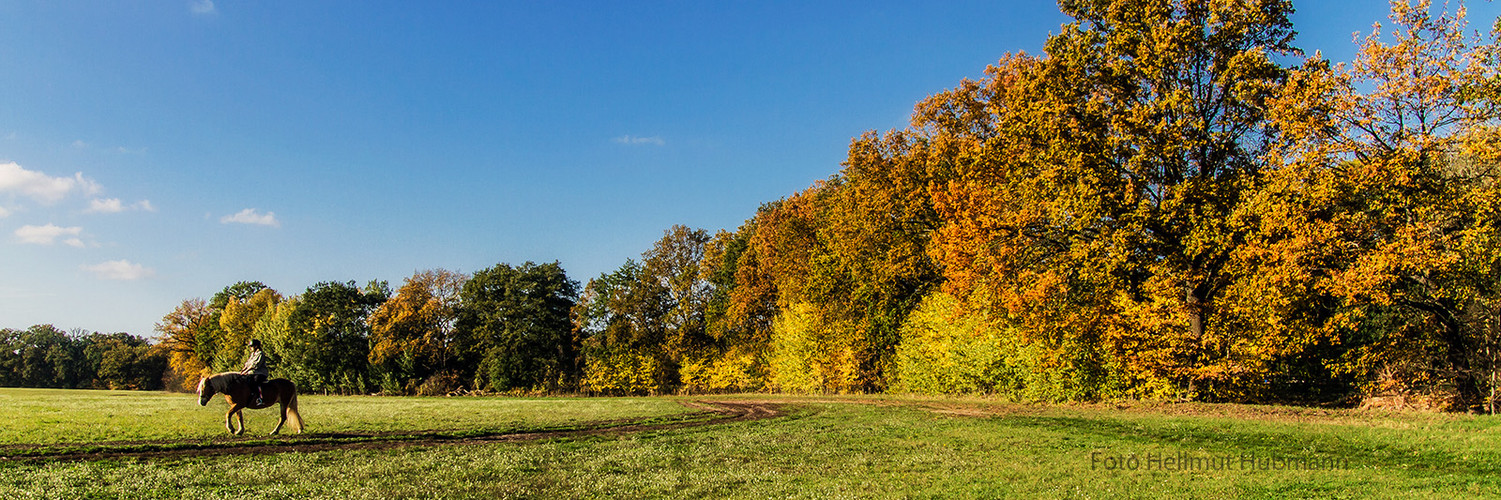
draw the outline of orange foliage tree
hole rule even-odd
[[[1259,268],[1267,276],[1289,277],[1311,298],[1323,300],[1336,310],[1324,328],[1347,332],[1351,353],[1336,362],[1341,370],[1357,375],[1371,392],[1434,392],[1448,399],[1444,404],[1456,409],[1477,409],[1487,386],[1494,389],[1495,357],[1496,329],[1486,318],[1497,302],[1496,283],[1501,274],[1498,252],[1497,181],[1497,47],[1494,41],[1467,34],[1463,9],[1435,14],[1427,1],[1394,3],[1389,32],[1379,25],[1363,41],[1357,60],[1346,66],[1313,61],[1292,78],[1278,105],[1276,119],[1289,141],[1275,159],[1284,165],[1271,178],[1262,203],[1266,216],[1256,218],[1266,243]]]
[[[207,365],[198,351],[198,337],[212,326],[211,312],[204,299],[186,299],[171,312],[166,315],[155,325],[155,329],[161,337],[161,342],[168,350],[168,371],[163,378],[169,390],[195,390],[199,377],[208,373]]]

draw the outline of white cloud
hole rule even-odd
[[[200,15],[209,15],[217,12],[216,8],[212,0],[198,0],[190,3],[189,8],[192,13]]]
[[[83,242],[77,238],[82,232],[82,227],[60,227],[49,223],[44,226],[25,225],[17,229],[14,233],[22,243],[45,245],[52,245],[60,236],[74,236],[65,243],[75,246],[83,246]]]
[[[624,135],[619,137],[614,138],[613,141],[620,144],[633,145],[650,145],[661,146],[665,145],[665,140],[658,136],[644,137],[637,137],[628,135]]]
[[[27,170],[14,162],[0,163],[0,193],[9,192],[21,194],[42,203],[55,203],[77,189],[87,195],[97,194],[102,188],[98,183],[83,176],[81,172],[71,177],[52,177],[37,171]]]
[[[8,210],[2,206],[0,206],[0,218],[3,218],[9,216],[10,214],[9,210]]]
[[[117,213],[126,210],[119,198],[111,198],[109,199],[93,199],[90,203],[90,208],[86,211],[96,213]]]
[[[131,204],[127,206],[120,200],[116,198],[100,199],[97,198],[90,201],[90,207],[85,211],[89,213],[117,213],[129,210],[138,210],[152,212],[156,211],[149,200],[144,200]]]
[[[154,275],[155,271],[140,264],[130,262],[122,259],[105,262],[90,266],[80,266],[83,270],[91,272],[100,279],[125,281],[143,279]]]
[[[73,141],[72,146],[77,149],[87,149],[90,145],[86,142],[81,139]]]
[[[274,212],[259,213],[257,209],[252,208],[248,208],[232,215],[227,215],[220,218],[220,222],[225,224],[234,223],[261,225],[275,227],[279,227],[280,223],[275,217]]]

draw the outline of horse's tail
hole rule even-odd
[[[299,433],[303,432],[304,426],[303,420],[298,411],[298,398],[295,384],[291,384],[291,395],[287,409],[287,418],[292,427]]]

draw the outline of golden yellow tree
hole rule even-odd
[[[1293,53],[1290,3],[1283,1],[1220,2],[1119,0],[1106,2],[1060,2],[1065,13],[1076,19],[1047,41],[1044,57],[1011,56],[991,70],[985,82],[966,84],[926,105],[919,125],[931,128],[956,167],[955,181],[937,191],[938,205],[948,222],[935,249],[956,296],[1006,310],[1032,340],[1050,346],[1042,366],[1082,375],[1065,396],[1088,396],[1112,378],[1143,393],[1176,393],[1187,396],[1230,397],[1264,369],[1264,357],[1246,348],[1256,338],[1232,323],[1221,299],[1234,281],[1231,256],[1250,228],[1232,223],[1232,216],[1255,190],[1264,169],[1266,100],[1280,87],[1286,71],[1272,58]]]
[[[244,300],[231,296],[219,315],[220,337],[217,353],[214,358],[214,368],[221,371],[238,370],[244,358],[248,341],[252,339],[256,323],[283,300],[281,295],[273,289],[263,288]]]
[[[461,273],[440,269],[417,272],[407,279],[394,296],[374,309],[368,320],[370,327],[370,349],[368,359],[372,366],[380,367],[391,379],[388,389],[405,390],[407,381],[416,381],[445,371],[457,356],[453,345],[455,329],[460,302],[459,293],[468,277]]]
[[[1379,25],[1363,41],[1357,60],[1346,66],[1313,61],[1290,78],[1272,116],[1288,140],[1272,157],[1283,166],[1270,176],[1256,220],[1262,227],[1255,260],[1262,276],[1283,277],[1298,284],[1307,299],[1327,301],[1334,312],[1324,328],[1346,331],[1353,350],[1341,366],[1364,380],[1369,391],[1435,391],[1449,395],[1452,408],[1474,408],[1480,401],[1484,377],[1478,376],[1474,353],[1488,333],[1476,327],[1470,312],[1494,303],[1498,272],[1496,244],[1498,238],[1495,106],[1496,43],[1467,33],[1464,9],[1434,14],[1430,2],[1393,1],[1390,28]]]

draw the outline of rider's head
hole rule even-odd
[[[247,346],[256,349],[261,349],[261,342],[257,339],[252,339],[248,341]]]

